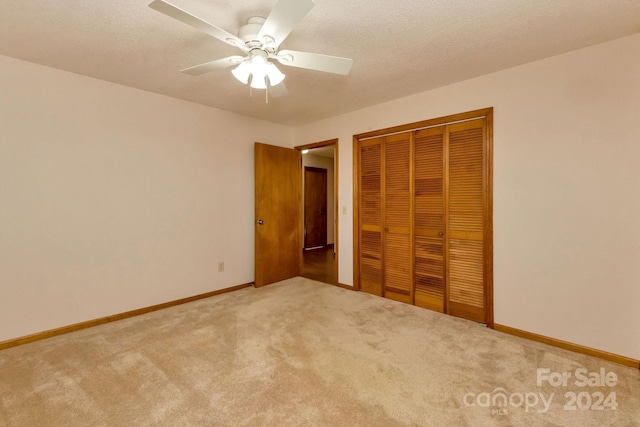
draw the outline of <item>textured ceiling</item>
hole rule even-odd
[[[265,104],[264,91],[255,91],[250,98],[249,88],[236,81],[228,69],[195,77],[181,73],[180,69],[239,53],[237,49],[149,8],[150,0],[0,0],[0,54],[179,98],[286,125],[302,124],[543,58],[640,32],[640,0],[348,0],[317,0],[314,7],[280,47],[353,58],[354,64],[348,77],[281,66],[289,94]],[[249,16],[267,16],[277,0],[171,0],[174,4],[234,34]]]

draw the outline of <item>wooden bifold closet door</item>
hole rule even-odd
[[[445,241],[444,237],[445,231],[444,174],[443,144],[445,126],[415,132],[415,166],[414,183],[415,193],[415,241],[414,245],[415,267],[415,305],[441,312],[445,312]]]
[[[448,172],[445,185],[446,215],[447,226],[446,235],[447,268],[446,272],[447,304],[447,313],[479,322],[484,322],[485,311],[483,223],[484,206],[483,201],[483,144],[485,129],[484,120],[475,120],[447,126],[448,140],[446,142],[448,154],[446,165]]]
[[[412,214],[410,169],[411,165],[412,138],[410,134],[405,133],[385,137],[382,145],[384,158],[383,171],[384,182],[382,199],[383,217],[383,269],[384,273],[383,290],[385,297],[412,304],[413,298],[413,290],[411,273],[412,269],[412,257],[406,255],[411,252],[412,242]]]
[[[491,218],[490,169],[487,118],[474,119],[356,141],[358,160],[357,206],[358,214],[356,276],[362,291],[480,322],[492,323],[491,276],[487,268],[491,263]]]
[[[365,292],[383,297],[382,286],[383,281],[382,250],[382,171],[382,140],[375,139],[364,141],[360,144],[359,196],[360,200],[359,221],[359,255],[360,289]]]

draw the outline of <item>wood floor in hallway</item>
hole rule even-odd
[[[302,277],[322,282],[337,285],[337,279],[335,269],[335,256],[332,244],[331,245],[326,247],[317,249],[307,250],[303,251],[303,260]]]

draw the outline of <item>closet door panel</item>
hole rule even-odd
[[[383,193],[384,207],[384,269],[385,274],[384,283],[384,296],[393,299],[413,304],[412,258],[410,257],[412,244],[411,227],[412,223],[411,170],[411,133],[404,133],[385,137],[384,152],[384,189]]]
[[[385,269],[385,277],[384,296],[391,299],[408,303],[412,303],[412,282],[410,261],[411,245],[409,233],[389,231],[385,233],[384,259]]]
[[[485,120],[479,119],[448,126],[448,189],[447,212],[448,226],[446,233],[448,240],[447,250],[448,256],[447,282],[448,292],[447,310],[450,314],[484,323],[485,316],[483,220],[484,208],[483,156],[485,135]]]
[[[415,305],[440,312],[444,312],[444,270],[443,239],[440,237],[428,237],[416,235],[414,251],[415,253]]]
[[[382,260],[382,177],[381,173],[382,159],[382,140],[380,138],[362,142],[360,149],[360,247],[359,261],[361,290],[379,296],[383,296],[383,282],[384,278]]]
[[[484,309],[483,268],[483,242],[469,239],[458,239],[452,238],[449,242],[449,255],[450,271],[449,276],[450,288],[449,293],[450,305],[449,310],[451,314],[480,322],[483,322]]]
[[[415,240],[413,253],[414,257],[415,305],[444,313],[445,291],[444,275],[445,271],[444,236],[445,227],[444,218],[444,207],[443,144],[445,126],[415,132],[414,147],[415,170],[414,175],[414,194],[415,206],[414,210]]]

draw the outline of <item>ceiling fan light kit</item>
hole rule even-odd
[[[249,57],[241,62],[237,67],[232,70],[232,74],[236,77],[237,80],[244,84],[250,84],[251,87],[257,89],[265,89],[269,86],[275,86],[279,84],[284,80],[285,76],[273,63],[268,61],[268,55],[263,51],[258,48],[251,52]]]
[[[244,56],[233,56],[212,61],[181,70],[189,75],[198,75],[208,72],[231,67],[237,65],[232,71],[235,78],[243,84],[248,84],[255,89],[268,89],[275,98],[287,94],[283,81],[285,76],[270,59],[275,59],[282,65],[343,75],[349,74],[352,63],[352,59],[314,53],[285,50],[279,51],[279,46],[310,10],[314,4],[313,0],[279,0],[267,18],[256,16],[249,18],[246,24],[239,29],[237,37],[215,26],[164,0],[154,0],[149,7],[206,33],[226,43],[239,48],[243,51]]]

